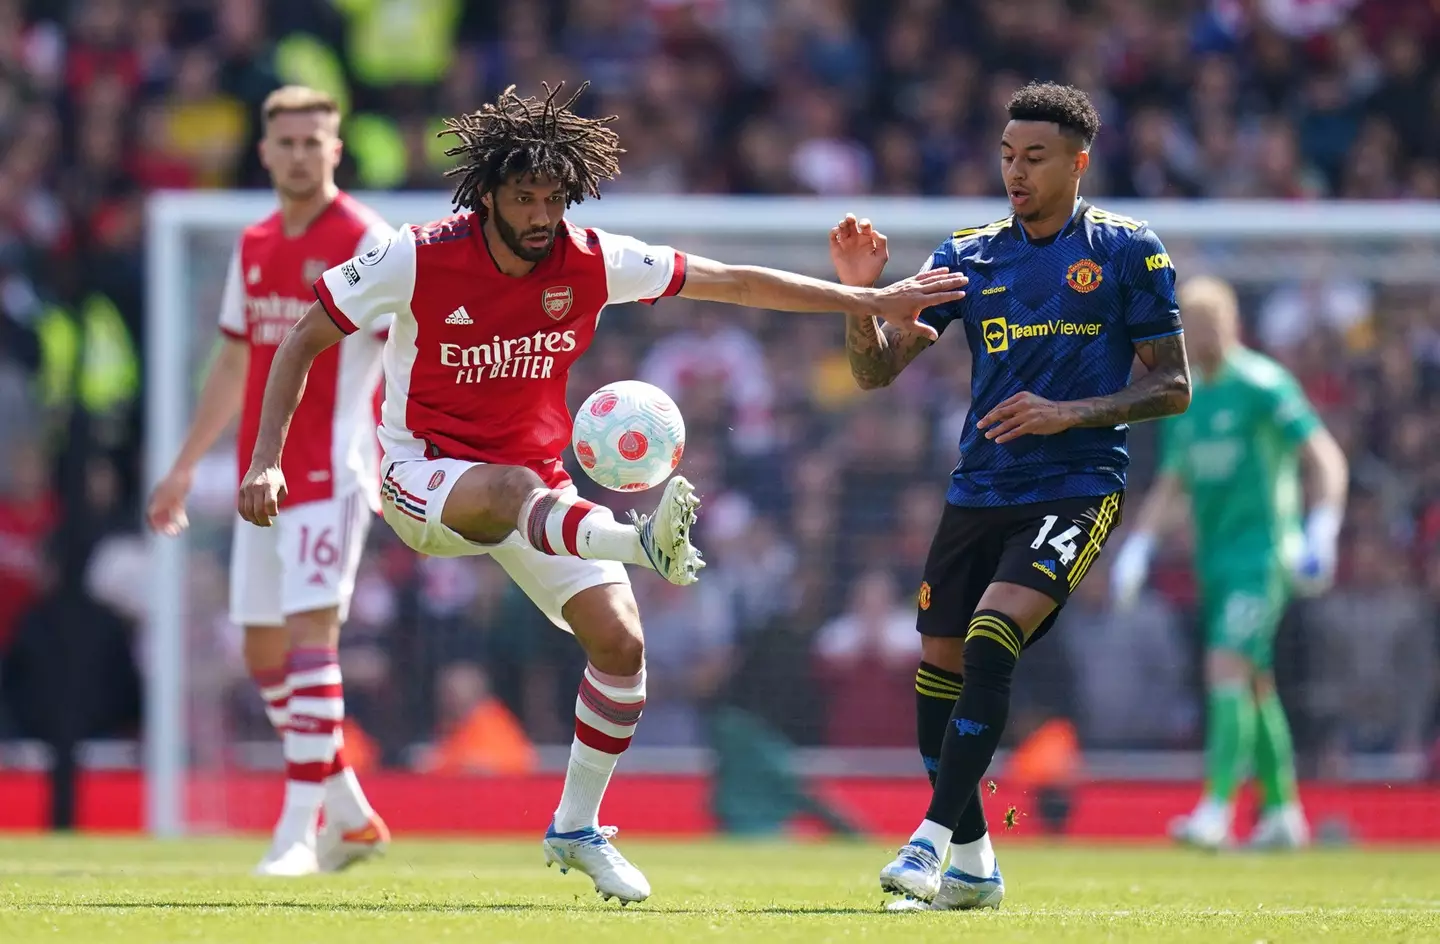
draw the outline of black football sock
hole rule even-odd
[[[917,744],[932,787],[939,767],[943,739],[953,710],[962,689],[962,676],[922,661],[917,670],[915,682],[916,702]]]
[[[1003,733],[1008,716],[1012,675],[1023,644],[1023,632],[1010,618],[997,611],[976,612],[970,623],[964,648],[965,682],[944,735],[940,764],[926,820],[957,830],[966,807],[978,796],[978,785],[990,763]],[[966,841],[980,838],[967,835]]]
[[[922,661],[916,674],[917,742],[929,780],[933,789],[938,771],[944,735],[963,685],[963,676]],[[953,843],[962,844],[979,840],[988,830],[980,791],[976,790],[971,800],[963,810],[953,837]]]

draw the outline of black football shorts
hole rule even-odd
[[[1048,631],[1058,613],[1093,564],[1113,529],[1120,524],[1124,502],[1123,491],[1099,498],[1083,497],[1012,506],[977,508],[946,505],[929,552],[920,589],[917,628],[924,636],[963,637],[987,587],[994,582],[1020,584],[1052,597],[1058,608],[1025,643],[1030,645]]]

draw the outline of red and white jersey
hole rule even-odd
[[[613,303],[653,300],[680,292],[685,280],[686,257],[669,247],[647,245],[635,239],[563,223],[550,255],[523,278],[508,277],[497,268],[486,246],[480,215],[465,213],[425,225],[404,227],[392,241],[329,271],[315,284],[315,293],[342,331],[364,334],[389,312],[395,316],[383,357],[386,392],[380,438],[388,459],[443,457],[532,468],[552,488],[569,483],[560,458],[571,437],[572,421],[565,401],[569,367],[591,345],[603,307]]]
[[[314,302],[313,282],[326,270],[388,241],[395,233],[376,213],[342,192],[300,236],[287,237],[279,211],[244,231],[233,254],[223,296],[219,329],[229,337],[249,342],[249,363],[237,445],[240,477],[247,470],[258,432],[263,395],[274,356],[283,338]],[[287,504],[298,504],[347,495],[359,487],[371,496],[371,505],[378,508],[378,453],[375,436],[381,353],[389,320],[378,316],[371,322],[373,330],[343,340],[318,356],[310,369],[304,394],[292,420],[281,462],[288,489]]]

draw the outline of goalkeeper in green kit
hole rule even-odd
[[[1262,814],[1250,841],[1253,847],[1295,848],[1308,843],[1308,828],[1297,794],[1290,729],[1275,689],[1272,667],[1274,638],[1290,594],[1322,593],[1333,578],[1348,477],[1347,459],[1318,418],[1294,378],[1279,364],[1239,343],[1237,298],[1229,285],[1215,278],[1196,278],[1183,285],[1178,294],[1192,367],[1192,402],[1189,411],[1164,422],[1159,477],[1138,512],[1136,528],[1120,549],[1112,570],[1112,590],[1117,608],[1130,605],[1143,587],[1153,546],[1189,496],[1205,637],[1208,708],[1205,792],[1194,812],[1171,825],[1175,838],[1211,849],[1231,844],[1234,794],[1252,765],[1262,790]],[[1305,514],[1299,467],[1303,465],[1312,503]]]

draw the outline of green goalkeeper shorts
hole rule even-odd
[[[1269,567],[1260,566],[1251,571],[1217,575],[1201,583],[1202,610],[1207,648],[1230,651],[1247,659],[1257,668],[1269,670],[1273,665],[1275,637],[1288,599],[1288,586],[1284,576]]]

